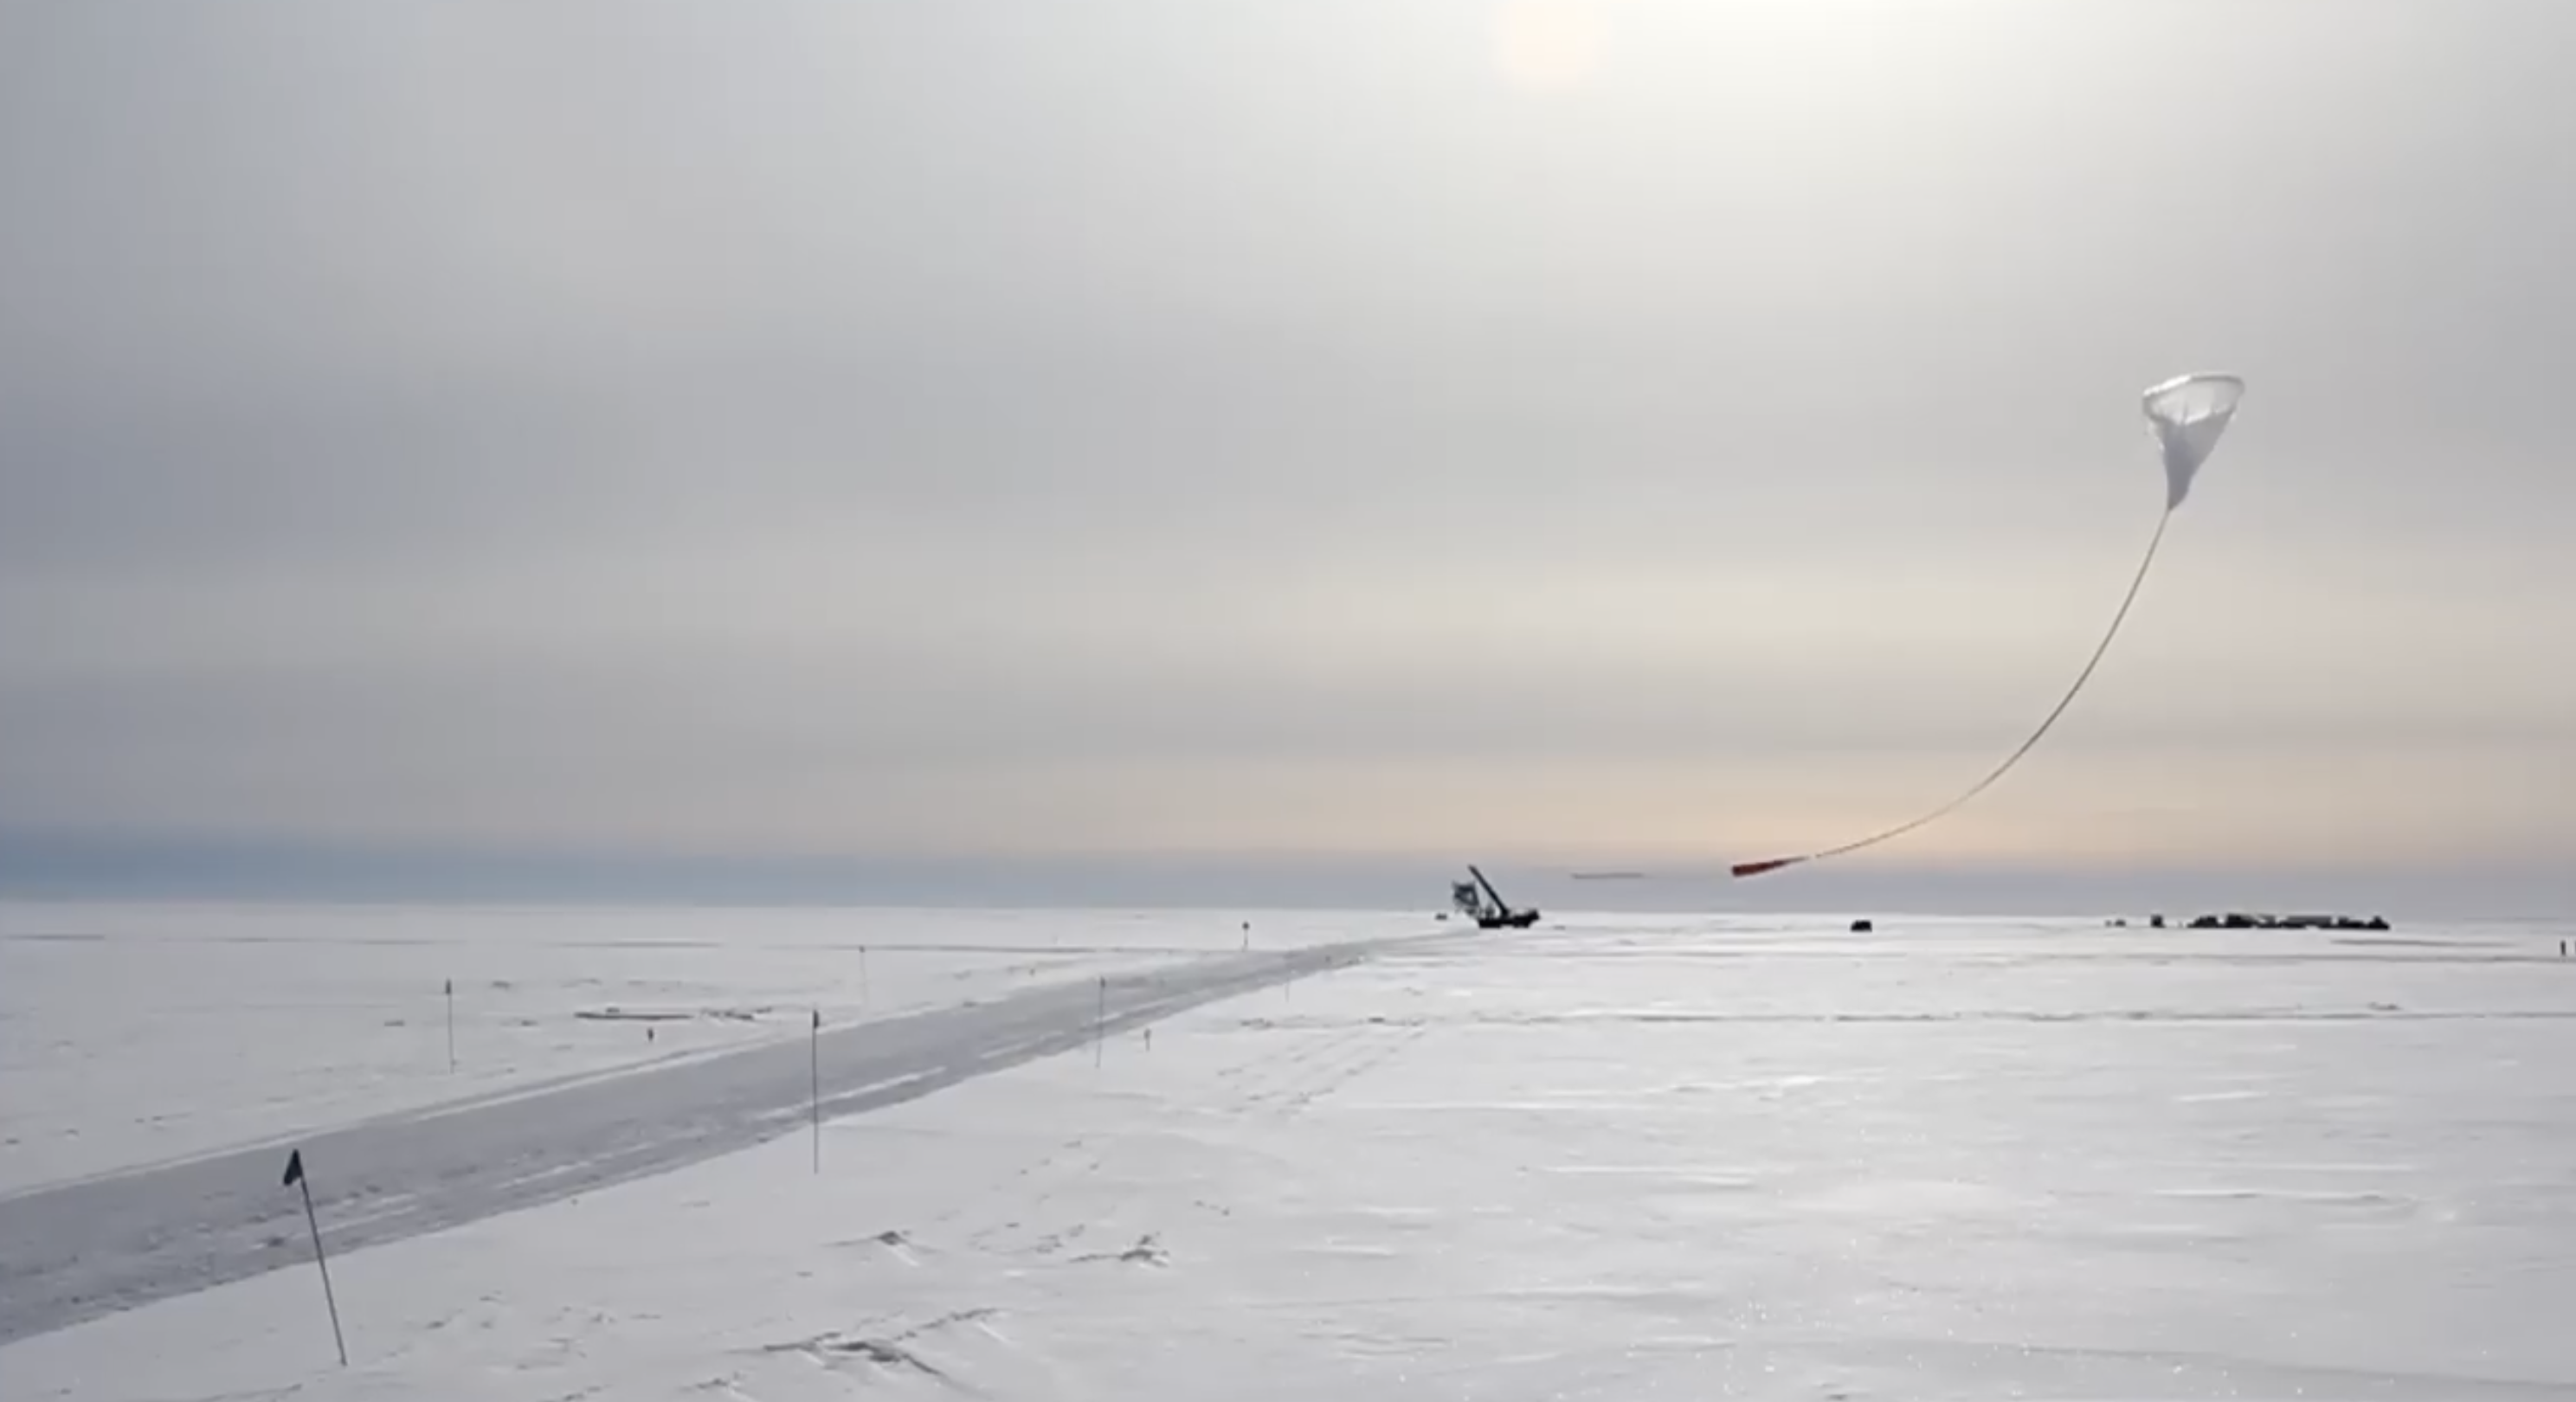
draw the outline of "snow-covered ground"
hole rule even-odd
[[[1074,974],[1138,969],[1242,944],[1246,918],[1262,948],[1283,948],[1353,929],[1427,928],[1425,918],[1207,912],[1092,913],[913,911],[0,904],[0,1193],[256,1141],[370,1116],[804,1033],[811,1008],[834,1025],[983,998]],[[449,1070],[447,988],[454,985],[456,1068]]]
[[[1559,1397],[2576,1398],[2576,1122],[2576,961],[2558,958],[2562,927],[2406,930],[2390,936],[2114,931],[2074,924],[1886,920],[1867,938],[1805,922],[1602,920],[1434,944],[1190,1013],[1091,1055],[1059,1056],[827,1128],[820,1176],[799,1137],[674,1173],[333,1261],[353,1366],[336,1368],[315,1274],[292,1269],[0,1348],[9,1398],[802,1399],[866,1395],[1019,1398]]]

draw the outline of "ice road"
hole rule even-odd
[[[801,1037],[635,1073],[379,1118],[299,1140],[336,1253],[422,1234],[704,1160],[803,1126],[812,1090],[809,1048]],[[0,1344],[310,1259],[298,1198],[278,1186],[285,1150],[265,1145],[0,1196]],[[1101,1028],[1113,1033],[1218,999],[1354,962],[1414,936],[1209,957],[1149,972],[1075,978],[997,1000],[823,1031],[818,1044],[823,1115],[836,1117],[910,1099],[989,1072],[1084,1045]]]

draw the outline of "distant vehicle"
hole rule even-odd
[[[1534,925],[1541,913],[1535,909],[1513,910],[1503,899],[1477,867],[1471,864],[1468,868],[1472,880],[1452,883],[1453,905],[1459,913],[1473,919],[1480,929],[1526,929]]]

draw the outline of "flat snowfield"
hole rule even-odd
[[[2409,928],[2387,935],[2184,932],[1889,917],[1863,937],[1817,921],[1572,918],[1535,931],[1397,943],[1368,960],[1235,998],[823,1127],[819,1174],[803,1127],[752,1150],[332,1260],[352,1363],[336,1365],[320,1281],[308,1262],[0,1347],[0,1395],[34,1399],[446,1399],[1171,1398],[2432,1399],[2576,1398],[2576,959],[2559,958],[2560,926]]]

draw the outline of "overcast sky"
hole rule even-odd
[[[0,6],[0,830],[653,855],[1502,854],[1521,860],[1719,861],[1867,831],[1943,800],[2017,741],[2082,662],[2162,504],[2137,391],[2186,369],[2238,371],[2251,390],[2093,689],[2016,776],[1901,855],[2075,869],[2139,862],[2562,867],[2576,857],[2576,494],[2568,386],[2576,381],[2576,7],[2563,0],[1493,3],[1364,0],[110,5]]]

